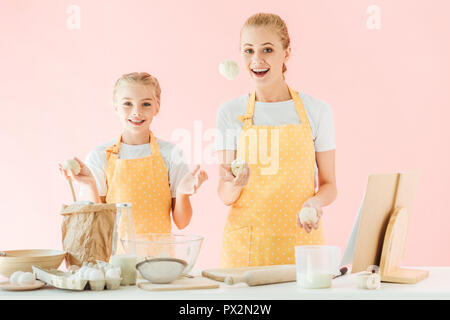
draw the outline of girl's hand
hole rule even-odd
[[[318,230],[319,226],[319,224],[322,214],[323,216],[323,211],[321,207],[319,206],[315,197],[312,197],[305,201],[302,207],[302,209],[306,207],[310,207],[315,209],[317,214],[318,219],[316,223],[311,222],[313,221],[308,221],[301,224],[299,216],[299,214],[297,214],[297,224],[298,224],[300,228],[304,228],[307,233],[311,232],[313,228]]]
[[[81,184],[89,186],[95,185],[95,179],[92,174],[88,167],[80,160],[76,157],[73,158],[79,163],[80,167],[80,171],[76,176],[72,170],[69,170],[69,173],[65,170],[62,168],[62,164],[58,163],[59,170],[62,176],[69,180],[71,179]]]
[[[229,164],[221,164],[221,166],[225,171],[226,175],[222,178],[224,181],[231,182],[234,186],[243,187],[248,184],[248,183],[250,176],[250,169],[247,163],[245,163],[243,168],[240,171],[236,177],[234,176],[232,172],[231,165]]]
[[[177,193],[191,195],[195,194],[202,184],[202,183],[208,179],[208,177],[207,173],[203,170],[199,170],[201,165],[197,165],[195,169],[192,171],[186,174],[180,182],[177,188]]]

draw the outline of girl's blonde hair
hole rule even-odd
[[[248,18],[245,23],[241,30],[241,36],[242,34],[242,30],[246,27],[252,26],[253,27],[260,27],[258,26],[267,27],[276,32],[280,37],[283,49],[287,49],[290,45],[290,39],[286,23],[281,17],[275,14],[265,13],[257,13]],[[287,69],[285,64],[283,62],[283,67],[282,72],[284,73]]]
[[[116,101],[116,96],[119,89],[123,86],[129,84],[139,84],[151,86],[154,90],[155,97],[159,105],[160,104],[161,98],[161,89],[157,78],[145,72],[134,72],[132,73],[124,74],[117,80],[114,86],[113,95],[113,101]]]

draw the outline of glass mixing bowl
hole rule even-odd
[[[136,235],[136,240],[121,240],[125,249],[126,247],[127,254],[135,254],[138,263],[146,259],[157,258],[174,258],[184,260],[187,264],[182,273],[187,275],[195,265],[204,237],[193,235],[182,235],[162,233],[150,233],[148,234],[140,234]]]

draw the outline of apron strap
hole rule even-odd
[[[308,130],[311,131],[309,122],[304,105],[298,93],[290,88],[289,86],[288,88],[289,90],[292,98],[294,101],[296,108],[297,113],[299,117],[301,125],[305,125]]]
[[[248,104],[246,114],[236,117],[247,126],[253,125],[253,118],[255,106],[256,95],[256,91],[249,95]],[[308,123],[305,120],[306,116],[304,107],[301,99],[297,93],[288,86],[288,89],[291,97],[294,101],[296,108],[296,110],[302,123]]]
[[[120,145],[122,141],[122,137],[121,135],[117,143],[113,145],[106,149],[106,157],[107,161],[109,160],[112,155],[114,159],[118,159],[119,149],[120,151]],[[152,155],[158,155],[160,154],[159,147],[155,138],[151,130],[149,132],[150,147],[152,152]]]
[[[244,123],[245,126],[249,126],[253,125],[253,116],[254,112],[255,104],[256,91],[255,91],[249,95],[248,103],[247,107],[246,114],[242,115],[237,117],[240,121]]]
[[[113,156],[113,158],[117,159],[118,157],[119,152],[120,148],[121,140],[122,140],[122,136],[121,135],[117,143],[113,145],[106,149],[106,158],[107,162],[110,158],[112,154]]]
[[[150,129],[149,135],[150,133],[150,145],[152,153],[152,155],[159,155],[160,153],[159,147],[157,143],[156,139],[151,130]]]

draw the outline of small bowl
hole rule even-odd
[[[187,262],[183,260],[174,258],[151,258],[138,263],[136,267],[144,279],[148,280],[152,283],[161,284],[166,284],[171,282],[178,278],[181,274],[187,265]]]
[[[64,251],[54,250],[46,250],[36,249],[34,250],[18,250],[0,251],[6,255],[0,255],[0,274],[8,278],[16,271],[33,272],[32,265],[36,265],[46,269],[57,269],[61,264],[66,254]]]

